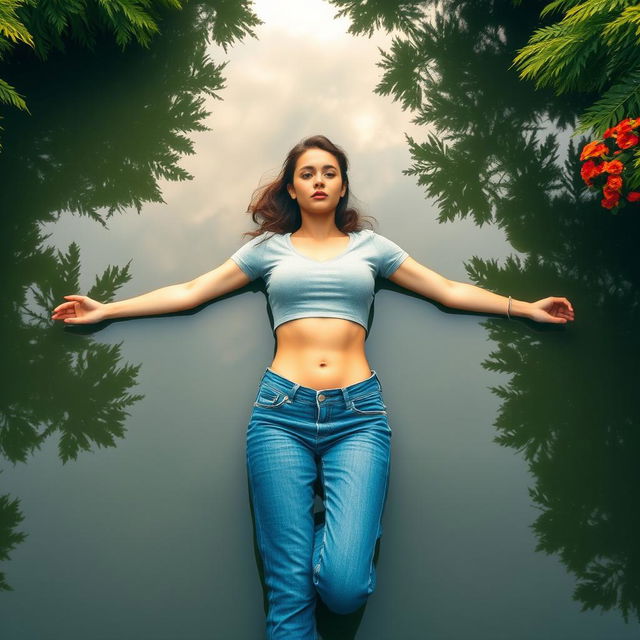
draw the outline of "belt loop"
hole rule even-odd
[[[342,387],[344,388],[341,388],[341,392],[342,392],[345,405],[345,407],[349,407],[350,401],[349,392],[348,392],[346,387]]]
[[[382,391],[381,383],[378,376],[376,371],[372,369],[372,377],[374,377],[377,383],[378,391]]]
[[[296,393],[300,386],[300,384],[296,383],[295,382],[287,394],[290,400],[293,401]]]

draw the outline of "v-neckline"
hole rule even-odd
[[[336,255],[330,258],[323,260],[317,260],[303,253],[296,248],[293,243],[291,239],[292,232],[288,232],[285,236],[287,242],[290,248],[297,254],[302,257],[314,262],[321,264],[333,261],[339,258],[343,255],[348,252],[352,245],[353,244],[354,236],[353,232],[348,232],[347,234],[349,238],[348,242],[345,248]]]

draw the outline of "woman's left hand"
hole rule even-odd
[[[530,303],[530,318],[538,322],[559,323],[566,323],[574,320],[574,313],[572,305],[567,298],[561,297],[548,297],[537,301]]]

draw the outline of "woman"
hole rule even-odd
[[[165,287],[131,299],[102,304],[85,296],[71,295],[54,310],[52,318],[70,324],[92,323],[112,318],[174,312],[188,309],[239,288],[259,277],[264,278],[274,318],[277,352],[260,380],[247,433],[247,467],[258,544],[262,558],[268,598],[267,633],[268,639],[310,640],[316,637],[314,615],[317,594],[337,614],[360,609],[375,587],[374,550],[382,531],[381,523],[388,482],[391,432],[377,372],[371,369],[364,351],[376,275],[384,278],[452,308],[527,317],[542,322],[565,323],[575,318],[568,299],[553,296],[531,303],[507,298],[469,284],[451,281],[417,262],[394,242],[364,227],[358,213],[349,207],[348,161],[343,151],[322,135],[304,139],[289,152],[278,178],[258,192],[249,209],[260,229],[223,264],[189,282]],[[324,522],[313,522],[314,488],[324,497]]]

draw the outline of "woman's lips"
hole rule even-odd
[[[312,196],[313,199],[323,199],[329,197],[325,194],[317,194]]]

